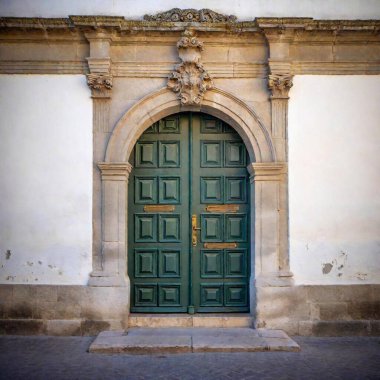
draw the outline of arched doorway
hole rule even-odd
[[[100,173],[101,184],[95,182],[94,187],[101,190],[101,218],[94,218],[94,224],[101,222],[101,249],[95,251],[95,260],[101,263],[99,268],[95,267],[90,276],[89,285],[105,287],[123,288],[123,293],[129,296],[124,306],[129,314],[131,306],[130,296],[131,292],[127,255],[130,243],[126,232],[133,221],[129,220],[128,184],[133,167],[128,161],[137,141],[147,128],[161,119],[182,111],[203,112],[218,118],[233,127],[242,138],[250,158],[247,166],[250,176],[250,204],[255,206],[250,213],[250,260],[249,309],[251,314],[260,316],[260,304],[255,295],[259,288],[263,289],[261,296],[265,298],[267,288],[271,286],[288,286],[291,282],[291,274],[288,269],[287,208],[287,162],[276,162],[276,150],[269,131],[251,107],[228,92],[215,88],[206,92],[202,104],[198,107],[182,106],[177,96],[170,89],[162,88],[140,100],[125,113],[114,127],[107,145],[104,161],[97,163]]]
[[[133,168],[129,178],[128,193],[128,273],[131,283],[131,312],[190,312],[249,312],[250,244],[250,197],[248,168],[249,158],[244,142],[234,129],[220,119],[204,113],[184,112],[168,116],[152,124],[140,137],[131,153],[129,161]]]

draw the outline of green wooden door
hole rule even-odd
[[[128,265],[131,282],[131,312],[238,312],[249,311],[248,295],[249,262],[249,186],[247,169],[247,154],[243,141],[233,129],[218,119],[208,115],[197,113],[181,113],[163,119],[151,126],[139,139],[129,160],[134,168],[129,181]]]

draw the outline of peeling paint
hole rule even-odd
[[[325,263],[324,265],[323,263],[322,272],[323,274],[327,274],[330,273],[333,267],[333,264],[329,263]]]
[[[359,272],[357,273],[356,274],[356,278],[360,280],[364,280],[363,281],[367,279],[367,273],[363,273]]]

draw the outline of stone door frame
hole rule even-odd
[[[174,113],[190,111],[207,113],[220,119],[233,127],[239,134],[245,143],[250,159],[249,169],[251,186],[251,242],[255,242],[251,246],[250,310],[253,315],[256,309],[255,286],[285,286],[291,284],[291,275],[289,271],[288,238],[287,163],[277,161],[275,146],[270,133],[253,110],[242,101],[228,92],[215,88],[206,93],[200,106],[183,106],[175,94],[166,87],[145,97],[128,110],[115,126],[107,146],[104,162],[97,163],[101,173],[101,196],[102,210],[101,219],[102,239],[101,250],[93,261],[100,262],[101,266],[94,269],[90,277],[89,286],[126,287],[125,291],[130,295],[130,284],[127,268],[127,224],[128,206],[127,202],[128,180],[132,167],[127,161],[135,144],[145,129],[157,121]],[[129,312],[129,304],[126,306]]]

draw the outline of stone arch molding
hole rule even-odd
[[[89,285],[96,286],[127,287],[126,292],[130,294],[130,284],[127,272],[127,241],[126,237],[128,177],[133,167],[127,162],[136,142],[145,129],[157,121],[169,115],[183,111],[204,112],[221,119],[234,128],[239,133],[246,145],[250,158],[248,169],[254,191],[251,191],[251,203],[255,206],[251,216],[251,242],[255,242],[251,247],[251,264],[250,295],[251,312],[255,311],[254,286],[286,286],[291,275],[289,271],[287,232],[287,167],[285,162],[277,162],[275,149],[270,134],[254,111],[243,102],[228,92],[215,88],[206,92],[201,105],[182,105],[177,95],[167,88],[163,88],[145,97],[127,111],[114,128],[106,150],[105,161],[97,164],[101,172],[101,205],[101,225],[102,237],[101,250],[98,254],[101,265],[91,273]]]
[[[197,106],[182,106],[177,96],[170,89],[164,88],[145,97],[127,111],[115,126],[106,150],[105,162],[112,163],[127,162],[134,146],[141,134],[153,123],[171,114],[186,111],[195,111],[204,112],[221,119],[234,128],[241,136],[247,148],[251,162],[276,162],[276,153],[269,133],[255,112],[242,101],[228,92],[215,88],[206,92],[201,105]]]

